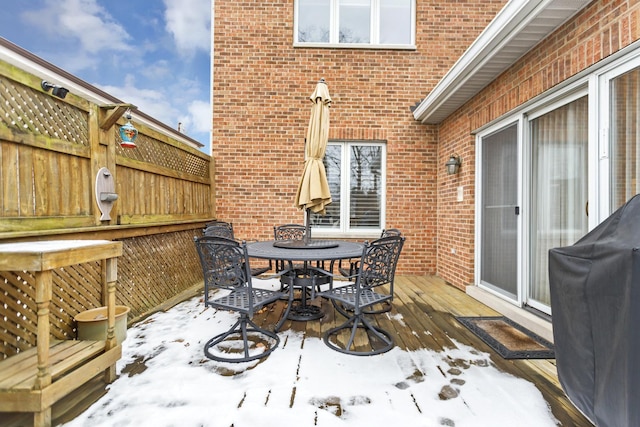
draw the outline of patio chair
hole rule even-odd
[[[340,352],[353,355],[374,355],[388,351],[395,345],[390,333],[373,324],[364,310],[381,302],[392,301],[395,271],[399,257],[405,238],[401,236],[387,236],[371,242],[366,242],[356,275],[349,279],[355,279],[354,283],[339,287],[333,287],[333,281],[330,289],[318,295],[330,299],[336,308],[340,305],[348,308],[351,313],[347,313],[348,320],[341,325],[327,331],[323,337],[324,342],[331,348]],[[357,333],[359,329],[364,333]]]
[[[220,221],[211,221],[213,222],[206,223],[203,232],[204,236],[210,236],[223,237],[229,239],[234,239],[234,235],[233,224],[228,222]]]
[[[278,226],[274,226],[274,240],[304,240],[306,229],[304,225],[296,224],[286,224]],[[307,266],[307,263],[294,264],[294,267],[298,273],[303,274]],[[323,260],[316,262],[316,267],[325,268]],[[282,261],[280,261],[280,265],[276,265],[276,271],[281,270],[284,266]],[[327,279],[324,283],[328,283]]]
[[[213,308],[238,312],[241,316],[230,329],[209,339],[204,346],[205,355],[210,359],[223,362],[245,362],[267,357],[278,345],[280,340],[275,332],[262,328],[252,321],[253,314],[261,308],[282,298],[284,294],[278,291],[255,288],[252,282],[249,259],[245,242],[239,242],[221,237],[204,236],[194,239],[204,275],[204,299],[205,305]],[[275,328],[276,332],[286,317],[286,313]]]
[[[342,260],[339,261],[338,270],[343,277],[354,277],[358,271],[360,259],[356,259],[352,260],[348,260],[349,264],[349,269],[342,267]],[[378,314],[390,311],[392,307],[391,304],[392,300],[387,300],[380,304],[379,304],[377,308],[371,308],[365,311],[365,314]],[[396,236],[401,236],[402,234],[400,230],[396,228],[391,228],[389,229],[384,229],[381,234],[381,237]],[[343,307],[336,306],[336,309],[344,315],[348,317],[346,313],[348,310]]]
[[[319,307],[313,306],[307,303],[308,300],[315,298],[315,291],[320,291],[320,285],[329,283],[330,279],[319,274],[311,277],[308,268],[310,263],[291,263],[287,266],[285,261],[276,261],[275,272],[280,272],[288,267],[293,275],[298,279],[294,281],[301,292],[301,297],[294,300],[298,303],[291,312],[290,319],[303,321],[321,318],[323,315]],[[306,232],[306,226],[299,224],[282,224],[284,225],[274,226],[274,240],[284,240],[301,241],[305,238]],[[288,275],[281,278],[281,292],[288,292],[290,284]],[[317,261],[316,267],[323,267],[324,265],[322,261]],[[301,283],[309,284],[300,286]]]
[[[206,223],[205,226],[206,227],[213,225],[224,225],[230,227],[228,228],[233,228],[233,224],[230,222],[219,220],[213,220],[211,221]]]
[[[274,240],[296,240],[300,241],[304,239],[306,232],[306,228],[304,225],[296,224],[286,224],[278,226],[274,226]],[[315,265],[318,267],[324,268],[324,264],[321,260]],[[304,268],[303,264],[298,264],[298,268]],[[278,266],[275,268],[278,269]]]
[[[274,226],[274,240],[291,240],[300,241],[304,239],[305,234],[306,230],[304,225],[296,224],[283,224],[285,225]],[[284,261],[276,261],[275,271],[278,272],[285,268]],[[293,267],[299,271],[305,268],[303,264],[297,264]]]
[[[338,270],[344,277],[353,276],[357,273],[359,259],[355,260],[344,260],[349,262],[349,266],[347,269],[342,263],[343,260],[340,260],[338,266]],[[401,236],[402,234],[400,230],[396,228],[391,228],[389,229],[384,229],[382,232],[380,237],[395,236]]]
[[[234,232],[233,228],[233,224],[228,222],[222,221],[214,221],[207,223],[203,232],[204,236],[220,237],[228,239],[235,240]],[[273,268],[272,262],[269,260],[268,265],[259,266],[255,266],[251,268],[251,275],[255,277],[265,273]]]

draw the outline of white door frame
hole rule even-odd
[[[610,216],[617,207],[610,205],[610,194],[611,186],[610,182],[611,160],[609,155],[610,147],[610,84],[612,80],[629,71],[640,68],[640,51],[637,51],[632,54],[628,55],[613,63],[592,78],[590,83],[594,87],[592,92],[596,94],[597,101],[593,108],[594,112],[597,117],[595,121],[597,125],[596,133],[598,154],[597,159],[597,168],[599,176],[598,183],[598,193],[599,199],[597,215],[598,224]]]
[[[508,302],[517,306],[522,306],[522,247],[522,219],[523,215],[522,196],[522,179],[523,175],[522,170],[522,117],[511,116],[492,125],[476,135],[476,173],[475,180],[476,194],[475,225],[475,275],[474,282],[480,288]],[[516,299],[511,298],[503,293],[499,292],[493,288],[483,285],[481,280],[482,274],[481,256],[482,212],[482,182],[483,166],[482,161],[483,138],[515,124],[517,125],[517,133],[518,137],[517,146],[517,153],[518,157],[517,162],[517,197],[516,202],[520,209],[520,214],[516,219],[517,250]]]

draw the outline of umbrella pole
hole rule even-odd
[[[305,216],[304,220],[305,224],[305,229],[304,242],[305,246],[309,244],[311,237],[310,216],[310,209],[306,207],[305,212]]]

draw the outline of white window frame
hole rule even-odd
[[[386,219],[386,168],[387,146],[385,142],[381,141],[348,141],[329,141],[328,146],[341,146],[340,185],[341,194],[340,227],[336,228],[312,227],[312,237],[345,238],[360,238],[379,237],[382,231],[385,227]],[[376,228],[350,228],[350,191],[351,171],[350,167],[351,161],[351,146],[376,146],[381,147],[381,151],[380,214],[380,227]]]
[[[298,42],[298,28],[299,0],[294,0],[294,18],[293,41],[294,47],[317,47],[375,49],[408,49],[415,50],[416,18],[416,0],[411,0],[411,26],[410,33],[411,39],[409,44],[382,44],[379,42],[380,34],[380,0],[371,0],[370,33],[370,43],[339,43],[338,39],[339,35],[339,13],[338,0],[330,0],[330,40],[328,43],[314,42]]]
[[[597,213],[599,222],[603,221],[617,209],[617,206],[611,206],[610,194],[611,190],[611,159],[609,154],[611,151],[610,142],[610,95],[610,85],[612,81],[623,74],[635,69],[640,68],[640,52],[636,51],[631,54],[626,56],[615,62],[598,74],[594,82],[597,86],[598,108],[597,112],[598,116],[598,156],[597,160],[598,168],[598,172],[600,176],[599,201]]]

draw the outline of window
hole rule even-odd
[[[380,46],[413,47],[414,43],[415,11],[415,0],[296,0],[295,44],[311,45],[328,44],[339,46],[352,47]]]
[[[324,162],[332,198],[332,203],[326,207],[326,215],[312,214],[311,224],[315,231],[322,232],[332,232],[359,234],[379,234],[383,228],[384,220],[384,203],[386,144],[377,142],[329,142],[325,155]]]

